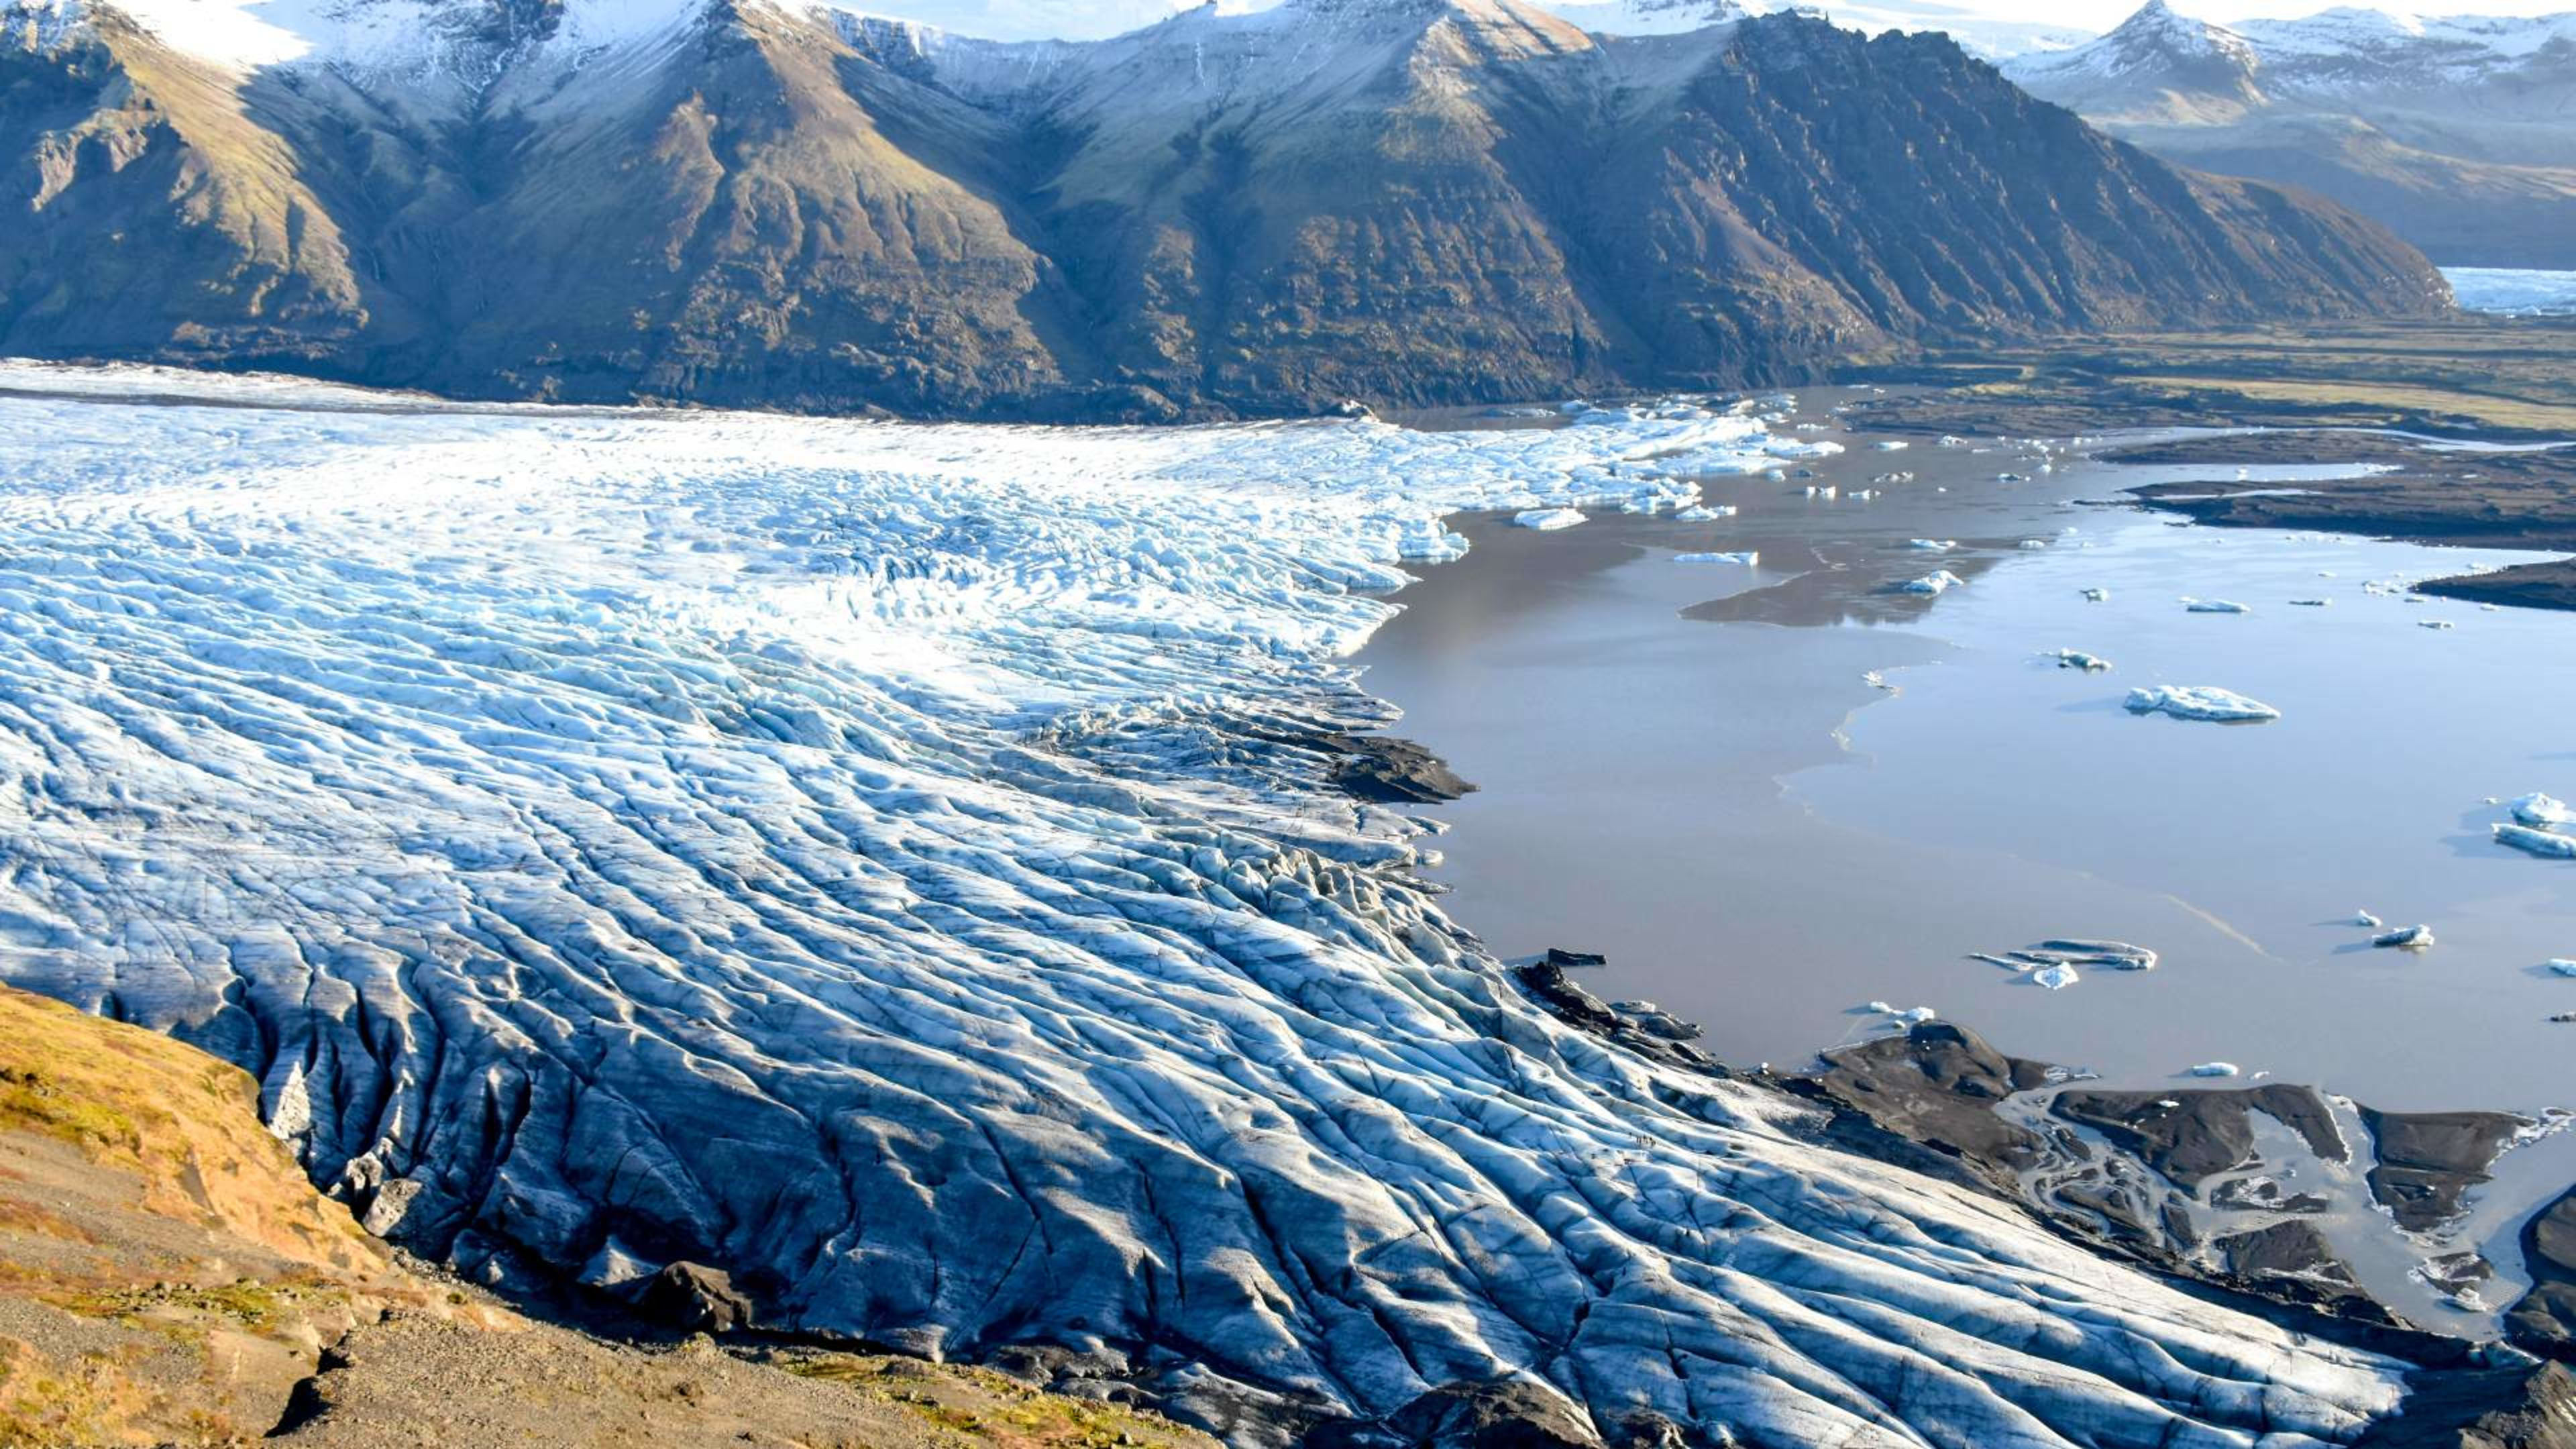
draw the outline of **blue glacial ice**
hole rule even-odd
[[[2267,721],[2280,718],[2278,710],[2235,692],[2212,686],[2152,686],[2133,688],[2126,698],[2126,708],[2135,713],[2162,712],[2179,719],[2225,722]]]

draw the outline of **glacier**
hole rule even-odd
[[[1456,557],[1451,511],[1693,504],[1698,488],[1650,459],[1765,446],[1758,421],[1706,415],[1528,432],[1418,433],[1365,421],[1059,431],[642,411],[455,408],[298,382],[0,364],[0,979],[192,1040],[258,1075],[264,1118],[369,1226],[482,1274],[695,1260],[730,1269],[770,1327],[833,1331],[945,1357],[1045,1344],[1079,1383],[1116,1379],[1247,1444],[1297,1416],[1381,1415],[1444,1383],[1510,1378],[1553,1386],[1606,1426],[1650,1414],[1741,1445],[2286,1446],[2349,1441],[2401,1403],[2405,1364],[2201,1301],[2050,1235],[2011,1204],[1825,1145],[1817,1110],[1766,1085],[1590,1037],[1541,1010],[1416,876],[1431,826],[1334,789],[1335,739],[1392,722],[1343,660],[1392,610],[1402,562]]]

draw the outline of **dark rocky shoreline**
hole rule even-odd
[[[2030,1174],[2054,1161],[2093,1165],[2093,1151],[2071,1134],[2053,1140],[1998,1114],[2006,1098],[2076,1080],[2047,1064],[2004,1054],[1964,1027],[1937,1020],[1827,1054],[1810,1073],[1737,1072],[1684,1042],[1671,1042],[1582,987],[1566,971],[1599,959],[1557,949],[1516,971],[1525,990],[1566,1023],[1672,1063],[1772,1087],[1827,1110],[1823,1138],[1849,1150],[2010,1200],[2065,1237],[2231,1308],[2420,1365],[2406,1416],[2377,1427],[2360,1443],[2396,1449],[2567,1449],[2576,1439],[2576,1237],[2576,1190],[2535,1219],[2523,1237],[2534,1289],[2510,1317],[2503,1351],[2407,1325],[2360,1289],[2320,1233],[2296,1217],[2219,1240],[2221,1269],[2187,1255],[2193,1232],[2177,1213],[2125,1210],[2115,1194],[2058,1187],[2044,1196],[2030,1188]],[[2118,1151],[2097,1177],[2114,1180],[2133,1168],[2191,1191],[2215,1175],[2259,1163],[2248,1118],[2258,1112],[2296,1131],[2318,1155],[2343,1159],[2346,1149],[2323,1099],[2304,1085],[2268,1084],[2250,1088],[2117,1093],[2069,1085],[2048,1106],[2051,1119],[2095,1129]],[[2377,1201],[2405,1221],[2432,1223],[2450,1214],[2526,1119],[2499,1112],[2385,1113],[2363,1111],[2382,1144],[2370,1179]],[[2293,1199],[2253,1205],[2295,1214]]]
[[[2164,483],[2131,490],[2146,505],[2219,527],[2294,528],[2365,534],[2433,545],[2576,551],[2576,447],[2506,452],[2439,450],[2422,439],[2390,433],[2299,429],[2187,440],[2111,450],[2098,455],[2104,462],[2223,467],[2287,463],[2353,463],[2387,469],[2372,476],[2301,483],[2295,491],[2255,489],[2234,481]],[[2576,560],[2562,559],[2424,582],[2419,592],[2501,605],[2576,610]]]

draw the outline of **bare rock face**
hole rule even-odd
[[[2527,1223],[2523,1235],[2524,1264],[2533,1277],[2533,1288],[2514,1310],[2509,1321],[2517,1339],[2558,1354],[2576,1349],[2576,1190],[2572,1190]]]
[[[475,396],[1153,421],[1232,412],[1327,412],[1350,399],[1424,404],[1626,386],[1767,384],[1966,336],[2432,311],[2447,293],[2419,255],[2348,212],[2278,187],[2181,172],[2036,102],[1940,37],[1862,36],[1788,14],[1666,37],[1596,38],[1513,0],[1301,0],[1268,17],[1196,12],[1110,42],[1023,47],[924,38],[892,24],[706,0],[654,31],[593,40],[541,10],[496,32],[470,25],[398,64],[332,52],[256,65],[219,61],[92,1],[0,27],[0,171],[31,208],[0,240],[0,352],[270,367]]]
[[[1308,1449],[1374,1449],[1378,1446],[1401,1446],[1405,1449],[1602,1449],[1604,1441],[1580,1411],[1550,1389],[1520,1380],[1451,1383],[1428,1392],[1376,1424],[1332,1426],[1308,1439]]]
[[[749,1298],[736,1290],[728,1273],[695,1263],[673,1262],[645,1281],[633,1299],[637,1312],[647,1320],[685,1332],[727,1333],[754,1326],[754,1308]]]
[[[2458,1215],[2468,1190],[2488,1180],[2488,1169],[2515,1133],[2532,1125],[2528,1119],[2501,1112],[2386,1113],[2364,1108],[2362,1115],[2376,1142],[2377,1162],[2368,1178],[2376,1199],[2393,1213],[2401,1225],[2413,1230],[2427,1229]]]

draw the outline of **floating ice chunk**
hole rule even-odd
[[[2309,607],[2327,607],[2332,605],[2332,599],[2327,597],[2315,597],[2294,599],[2288,601],[2292,606]]]
[[[2061,668],[2071,668],[2089,672],[2107,672],[2112,668],[2110,661],[2081,650],[2060,648],[2052,654]]]
[[[2046,967],[2032,973],[2031,979],[2035,984],[2050,990],[2059,990],[2078,983],[2079,975],[2071,965],[2060,964]]]
[[[2026,475],[2014,472],[2005,471],[1997,474],[1997,482],[2014,483],[2029,481]]]
[[[1899,1019],[1911,1024],[1919,1024],[1936,1019],[1936,1012],[1927,1006],[1918,1006],[1898,1013]]]
[[[1955,549],[1958,545],[1956,540],[1941,540],[1924,538],[1908,539],[1907,547],[1914,550],[1939,552]]]
[[[1867,1003],[1866,1009],[1875,1013],[1887,1015],[1898,1015],[1900,1010],[1885,1000],[1873,1000]]]
[[[1738,508],[1734,505],[1695,505],[1678,510],[1673,516],[1677,521],[1690,522],[1709,522],[1737,516]]]
[[[2576,860],[2576,838],[2508,822],[2500,822],[2492,826],[2496,842],[2537,856]]]
[[[1911,447],[1907,441],[1887,439],[1873,442],[1871,446],[1874,450],[1887,452],[1902,451]]]
[[[2427,925],[2418,924],[2384,931],[2372,937],[2370,943],[2374,948],[2419,950],[2429,949],[2436,943],[2434,935]]]
[[[2017,547],[2023,550],[2042,550],[2050,547],[2050,540],[2032,538],[2020,540]]]
[[[2452,622],[2447,620],[2420,620],[2417,625],[2422,628],[2434,630],[2451,630],[2454,626]]]
[[[1515,526],[1537,530],[1556,530],[1580,525],[1587,521],[1586,515],[1573,508],[1556,507],[1525,510],[1516,514],[1512,521]]]
[[[2055,938],[2030,947],[1999,953],[1971,952],[1971,958],[2027,973],[2040,968],[2088,966],[2123,971],[2152,971],[2160,959],[2154,950],[2123,941],[2063,938]]]
[[[1757,566],[1759,561],[1759,551],[1742,551],[1738,552],[1695,552],[1674,554],[1674,561],[1678,563],[1698,563],[1731,564],[1749,567]]]
[[[2245,614],[2252,612],[2250,608],[2240,603],[2224,600],[2203,600],[2186,596],[2182,601],[2188,612],[2201,613]]]
[[[2365,909],[2355,912],[2354,923],[2361,928],[2375,930],[2383,926],[2384,922],[2374,914]]]
[[[2546,793],[2533,792],[2506,802],[2515,820],[2526,826],[2545,828],[2576,824],[2576,810]]]
[[[2553,973],[2561,977],[2576,978],[2576,959],[2552,958],[2546,962],[2547,968]]]
[[[2215,721],[2268,721],[2281,717],[2276,709],[2226,689],[2207,686],[2156,686],[2131,689],[2125,707],[2136,713],[2163,712],[2180,719]]]
[[[2081,597],[2090,602],[2107,602],[2110,597],[2110,592],[2104,588],[2095,587],[2083,589]]]
[[[1896,591],[1921,595],[1938,595],[1963,584],[1964,580],[1948,570],[1941,570],[1923,577],[1899,583],[1893,586]]]
[[[2235,1064],[2222,1061],[2213,1061],[2194,1065],[2189,1070],[2191,1075],[2198,1077],[2220,1078],[2237,1076],[2241,1069]]]
[[[2022,954],[2052,955],[2074,963],[2104,967],[2124,971],[2152,971],[2159,961],[2158,953],[2149,948],[2122,941],[2079,939],[2051,939]]]
[[[1804,492],[1805,496],[1830,500],[1836,498],[1839,490],[1837,485],[1811,485],[1805,487]]]

